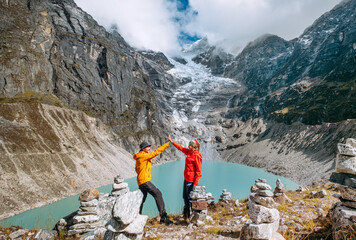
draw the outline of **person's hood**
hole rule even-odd
[[[140,156],[142,156],[144,152],[143,151],[139,151],[139,152],[133,155],[133,157],[136,161]]]

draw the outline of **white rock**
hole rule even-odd
[[[137,216],[139,215],[139,211],[141,203],[142,203],[143,195],[141,191],[137,190],[133,192],[129,192],[123,195],[118,197],[114,205],[113,212],[113,217],[120,223],[127,225],[134,221]]]
[[[119,176],[121,175],[117,175],[114,179],[114,183],[120,184],[120,183],[124,182],[124,179]]]
[[[274,208],[278,205],[277,204],[273,199],[274,198],[268,197],[263,197],[258,195],[254,193],[251,193],[249,199],[259,204],[269,208]]]
[[[144,227],[147,221],[148,217],[149,216],[143,215],[138,215],[134,220],[133,222],[129,224],[126,228],[122,229],[121,232],[125,232],[125,233],[138,235],[143,233]]]
[[[255,184],[259,189],[264,190],[271,190],[272,189],[271,186],[265,183],[259,182],[258,182]]]
[[[257,194],[264,197],[273,197],[274,195],[272,191],[268,190],[263,190],[259,189],[256,191],[256,195]]]
[[[99,200],[95,199],[87,202],[80,202],[80,205],[84,207],[96,207],[98,203],[98,201]]]
[[[349,144],[345,144],[339,143],[337,145],[339,152],[339,154],[348,156],[352,156],[355,157],[356,155],[356,149],[350,145]]]
[[[279,220],[280,217],[279,212],[277,209],[273,209],[265,207],[261,205],[255,203],[251,201],[248,201],[247,206],[247,211],[249,216],[253,223],[259,224],[262,223],[271,223]]]
[[[347,138],[349,139],[346,139],[346,144],[351,146],[351,147],[356,149],[356,139],[351,138]]]
[[[125,194],[129,192],[129,188],[124,188],[126,189],[116,190],[114,190],[110,193],[114,196],[120,196]]]
[[[22,236],[27,232],[29,231],[26,229],[20,229],[16,231],[9,234],[9,237],[12,239],[18,238]]]
[[[335,166],[336,172],[343,173],[352,174],[356,174],[356,157],[345,156],[340,154],[337,154],[336,161],[336,168]]]
[[[76,223],[90,223],[95,222],[99,220],[99,217],[96,215],[88,215],[78,216],[78,215],[73,217],[73,222]]]
[[[128,188],[128,183],[124,182],[123,182],[119,184],[115,183],[112,185],[113,190],[119,190],[123,189]]]
[[[245,236],[246,235],[249,237],[243,239],[271,239],[275,232],[277,232],[279,226],[279,222],[272,222],[274,223],[270,223],[254,224],[255,223],[248,224],[243,226],[241,235]]]

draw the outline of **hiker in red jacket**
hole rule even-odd
[[[192,201],[189,195],[192,190],[194,186],[197,186],[202,175],[201,170],[202,172],[202,157],[199,151],[200,146],[199,142],[195,139],[189,142],[188,148],[184,148],[179,143],[173,142],[170,136],[168,138],[171,143],[179,150],[183,152],[186,156],[185,163],[184,176],[183,193],[184,205],[185,203],[184,210],[184,218],[190,218],[190,214],[192,203]]]

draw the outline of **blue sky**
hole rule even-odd
[[[238,53],[249,42],[266,33],[275,34],[288,40],[300,36],[306,28],[312,24],[316,19],[339,3],[342,0],[100,0],[75,0],[78,6],[93,16],[99,23],[109,30],[113,25],[117,26],[118,31],[131,46],[141,49],[148,49],[156,51],[161,51],[168,55],[178,55],[182,45],[206,36],[211,44],[217,45],[232,53]]]

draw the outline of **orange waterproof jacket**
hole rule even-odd
[[[133,157],[136,161],[135,169],[137,174],[137,181],[138,185],[140,185],[147,182],[151,180],[151,159],[163,152],[165,149],[169,147],[169,143],[168,142],[158,148],[154,151],[150,153],[147,153],[143,151],[140,151],[133,156]]]
[[[202,157],[199,151],[198,150],[194,150],[193,152],[188,149],[181,146],[180,144],[173,142],[172,144],[179,150],[183,152],[186,156],[185,163],[184,176],[185,180],[189,182],[193,182],[194,186],[198,185],[200,179],[202,175]]]

